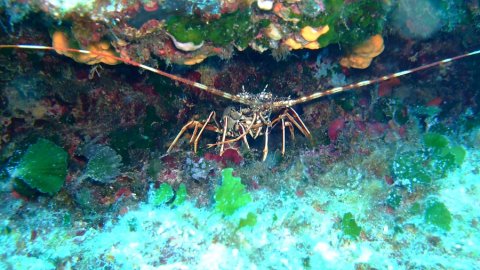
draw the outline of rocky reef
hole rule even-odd
[[[5,1],[2,5],[8,14],[9,22],[13,24],[32,13],[40,13],[51,19],[50,32],[63,31],[68,43],[78,48],[88,48],[106,40],[110,43],[118,55],[142,62],[148,61],[152,56],[174,63],[186,65],[194,65],[212,56],[230,58],[235,51],[242,51],[249,48],[259,52],[271,51],[277,58],[282,59],[290,50],[307,49],[318,49],[333,44],[350,47],[382,32],[388,12],[393,5],[387,1],[365,0],[360,1],[318,0],[287,0],[283,1],[263,0],[221,0],[199,1],[186,0],[176,1],[154,1],[69,1],[64,3],[55,1]]]
[[[50,0],[16,1],[5,0],[0,3],[0,44],[24,44],[53,46],[51,51],[0,49],[0,214],[0,247],[0,269],[89,269],[93,267],[115,269],[225,269],[237,268],[311,269],[475,269],[479,256],[478,212],[475,206],[479,196],[480,94],[478,55],[429,69],[355,89],[292,106],[282,130],[280,119],[274,128],[253,130],[247,137],[218,147],[208,147],[221,139],[224,132],[212,124],[197,137],[203,125],[187,125],[204,122],[210,115],[235,132],[221,117],[237,120],[251,108],[224,97],[257,97],[253,109],[267,108],[270,102],[291,100],[343,86],[385,77],[480,48],[480,10],[478,1],[297,0],[61,1]],[[186,84],[137,68],[140,63],[226,92],[224,96],[211,95],[196,84]],[[273,119],[283,112],[271,110],[257,115]],[[183,126],[185,131],[171,151],[167,150]],[[269,150],[263,162],[265,133],[269,133]],[[190,147],[198,137],[198,150]],[[311,133],[304,132],[300,118]],[[90,50],[90,54],[67,49]],[[243,123],[255,123],[251,117]]]

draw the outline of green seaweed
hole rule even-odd
[[[209,21],[208,23],[201,20],[196,16],[173,16],[168,19],[166,23],[166,30],[177,40],[184,43],[187,42],[192,42],[197,45],[204,41],[210,41],[216,46],[225,46],[229,44],[234,43],[241,47],[246,47],[250,41],[254,38],[255,30],[265,24],[265,20],[261,20],[256,24],[250,21],[250,9],[246,9],[228,14],[224,14],[218,19]]]
[[[247,215],[247,217],[240,219],[239,224],[237,228],[238,229],[249,226],[252,227],[256,225],[257,221],[257,215],[251,212],[250,211]]]
[[[396,156],[392,164],[392,173],[399,182],[411,189],[415,187],[415,184],[429,184],[434,180],[446,177],[452,171],[463,164],[466,154],[466,150],[461,146],[452,146],[447,137],[437,133],[426,133],[423,137],[423,144],[422,148],[415,151],[409,151]]]
[[[427,133],[423,136],[423,140],[426,147],[431,148],[437,150],[441,150],[441,149],[446,147],[449,143],[448,139],[444,136],[440,134],[434,133]]]
[[[173,189],[168,183],[162,183],[159,188],[154,191],[153,198],[153,204],[157,206],[168,204],[174,206],[178,206],[185,202],[187,198],[187,192],[186,187],[183,183],[179,185],[178,189],[175,192]]]
[[[426,223],[431,224],[448,232],[451,228],[452,217],[450,212],[446,206],[442,203],[437,201],[432,201],[434,202],[430,202],[425,211],[425,217],[424,215],[425,221]]]
[[[154,205],[159,206],[167,203],[171,201],[174,197],[174,192],[170,185],[166,183],[162,183],[159,188],[155,190],[153,198],[153,203]]]
[[[109,183],[113,182],[120,173],[120,168],[122,165],[122,157],[116,153],[116,151],[109,147],[105,145],[95,145],[91,147],[87,167],[85,172],[85,176],[93,179],[96,181],[104,183]]]
[[[178,206],[185,202],[187,198],[187,192],[185,184],[181,183],[175,193],[175,199],[173,203],[174,206]]]
[[[410,207],[408,211],[411,215],[417,215],[421,213],[422,208],[419,202],[414,202]]]
[[[303,16],[291,11],[283,16],[298,20],[298,23],[284,22],[283,27],[287,28],[289,32],[298,32],[299,28],[309,25],[315,27],[329,25],[329,31],[318,39],[320,46],[324,47],[333,43],[341,43],[350,47],[362,42],[371,36],[382,32],[385,22],[386,6],[381,1],[367,0],[353,1],[349,3],[339,0],[325,0],[325,12],[312,14],[307,11]],[[166,30],[177,40],[184,43],[191,42],[197,45],[204,41],[210,42],[217,46],[226,46],[230,44],[234,44],[241,48],[246,48],[250,42],[254,40],[258,30],[267,27],[270,21],[263,19],[252,19],[252,8],[244,8],[232,13],[222,14],[219,18],[206,20],[196,15],[186,16],[175,15],[166,20]],[[284,7],[288,9],[288,4]]]
[[[16,167],[11,177],[15,179],[20,179],[30,187],[43,193],[47,193],[53,195],[59,191],[64,184],[67,173],[67,152],[62,148],[50,141],[45,139],[39,139],[36,143],[30,146],[22,157],[19,164]]]
[[[341,229],[344,235],[353,239],[357,239],[360,235],[361,229],[362,228],[358,226],[352,213],[348,212],[349,213],[345,213],[342,219],[341,224]]]
[[[433,176],[437,178],[446,177],[447,173],[462,165],[465,157],[466,156],[466,152],[464,148],[460,146],[455,146],[451,147],[448,138],[440,134],[436,133],[426,133],[423,138],[427,153],[429,157],[430,161],[430,165]]]
[[[341,43],[349,47],[351,47],[364,41],[371,36],[382,32],[385,22],[385,6],[381,1],[371,0],[362,0],[346,3],[342,0],[324,0],[325,12],[315,17],[311,18],[307,16],[303,16],[299,24],[302,27],[308,25],[316,27],[328,25],[330,29],[327,33],[319,37],[318,41],[321,47],[327,46],[333,43]]]
[[[450,148],[450,155],[451,153],[454,157],[454,161],[457,166],[461,166],[463,163],[465,159],[466,155],[466,150],[461,146],[455,146]]]
[[[201,21],[195,17],[177,16],[171,16],[166,23],[166,28],[169,33],[175,37],[175,39],[182,43],[191,42],[197,45],[200,44],[204,40],[205,36]]]
[[[245,190],[245,186],[241,182],[241,178],[232,176],[233,168],[227,168],[222,170],[222,184],[215,189],[215,193],[214,197],[215,203],[215,210],[221,213],[226,216],[230,216],[239,209],[252,201],[251,195]]]
[[[428,170],[429,169],[425,167],[424,163],[427,159],[422,153],[410,151],[411,152],[406,152],[396,157],[392,165],[392,171],[395,176],[396,180],[402,182],[407,183],[411,186],[417,183],[423,184],[427,184],[431,182],[432,178]]]

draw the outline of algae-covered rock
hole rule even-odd
[[[12,178],[21,180],[27,184],[28,186],[41,192],[52,195],[58,192],[64,183],[67,173],[67,152],[62,148],[50,141],[45,139],[39,139],[36,143],[30,146],[22,157],[20,162],[13,172]]]
[[[435,133],[426,133],[423,137],[423,144],[421,148],[416,151],[410,151],[402,153],[396,156],[392,164],[392,171],[397,181],[409,188],[413,188],[417,184],[428,184],[435,180],[446,177],[451,172],[462,165],[466,155],[466,151],[462,146],[454,145],[443,135]]]

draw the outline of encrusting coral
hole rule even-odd
[[[349,56],[343,57],[340,61],[340,65],[344,67],[351,68],[364,69],[368,67],[371,63],[372,59],[382,53],[384,49],[384,43],[383,39],[381,35],[378,34],[373,36],[363,43],[353,49],[353,51]]]

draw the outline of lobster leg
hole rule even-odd
[[[247,135],[249,134],[249,132],[254,124],[257,117],[257,114],[254,114],[253,117],[252,123],[246,128],[248,129],[236,138],[225,141],[219,142],[213,144],[209,144],[208,146],[209,148],[214,146],[221,145],[228,143],[232,143],[242,139],[243,138]]]
[[[286,126],[289,128],[291,137],[292,137],[292,140],[295,140],[294,127],[293,128],[292,123],[288,122],[286,122],[285,125]]]
[[[215,118],[215,113],[213,110],[209,115],[207,119],[203,125],[197,136],[197,137],[194,142],[194,153],[196,153],[198,148],[198,142],[205,128],[208,124],[212,118],[212,117]]]
[[[254,135],[252,135],[253,139],[255,139],[261,134],[262,128],[263,127],[259,127]]]
[[[301,119],[297,112],[292,108],[288,108],[289,111],[293,113],[293,116],[299,123],[308,136],[306,134],[305,136],[310,138],[311,136],[311,134],[309,130],[302,120]]]
[[[281,121],[282,125],[282,149],[281,151],[283,157],[285,153],[285,121],[282,117]]]
[[[220,156],[222,156],[224,152],[225,139],[226,137],[228,125],[228,117],[225,116],[224,119],[224,127],[222,137],[220,152]]]
[[[305,130],[294,118],[294,117],[289,114],[290,113],[285,113],[285,115],[289,120],[290,122],[296,126],[305,137],[311,138],[311,135],[308,129]]]
[[[198,122],[194,120],[190,120],[187,124],[184,125],[178,134],[175,138],[173,142],[172,142],[167,150],[167,153],[170,153],[173,148],[176,144],[180,138],[186,131],[188,129],[193,125],[194,125],[196,129]]]
[[[265,143],[263,152],[262,161],[265,161],[268,154],[268,139],[270,128],[267,126],[265,130]]]
[[[250,151],[250,147],[246,136],[242,138],[244,139],[243,140],[248,150],[249,149]],[[245,134],[246,130],[243,124],[240,123],[239,125],[242,130],[243,134],[244,132]],[[251,134],[251,133],[252,132],[248,133]]]
[[[192,144],[194,141],[197,135],[198,129],[200,125],[198,124],[199,123],[195,124],[194,130],[190,139],[189,143]]]

